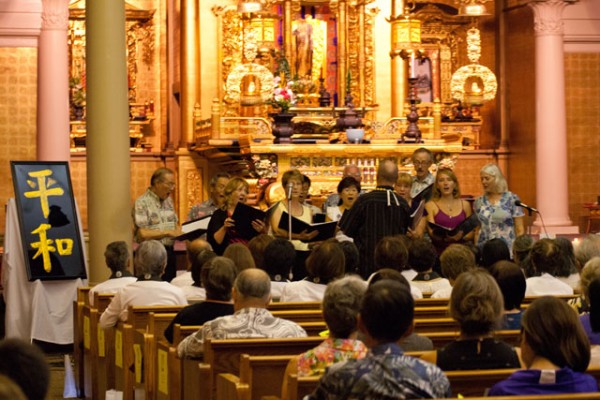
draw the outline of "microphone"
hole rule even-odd
[[[287,198],[290,199],[291,199],[292,195],[293,185],[293,183],[289,183],[288,185]]]
[[[528,210],[532,212],[534,212],[538,213],[538,210],[535,208],[521,202],[522,201],[516,200],[514,204],[517,206],[519,206]]]

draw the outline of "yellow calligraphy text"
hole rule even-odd
[[[35,259],[41,255],[42,255],[44,269],[47,273],[51,271],[51,267],[50,252],[55,252],[56,248],[52,245],[54,241],[47,238],[47,230],[51,228],[51,225],[42,223],[38,228],[31,232],[33,234],[39,234],[40,241],[38,242],[31,243],[31,247],[38,250],[32,258]]]
[[[40,199],[42,211],[45,218],[47,218],[49,214],[48,196],[60,196],[64,194],[64,190],[60,187],[54,188],[50,188],[54,182],[47,183],[46,178],[52,174],[52,170],[48,169],[43,170],[30,172],[27,174],[32,177],[37,179],[37,186],[38,190],[30,191],[24,193],[25,198],[34,198],[39,197]]]

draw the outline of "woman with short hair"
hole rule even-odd
[[[489,396],[516,395],[532,395],[598,392],[598,384],[595,378],[584,373],[588,367],[590,360],[590,344],[578,320],[576,314],[563,300],[552,297],[543,297],[532,302],[525,312],[522,323],[521,358],[526,369],[515,372],[509,378],[494,385],[489,392]]]
[[[436,364],[443,370],[464,370],[510,368],[519,368],[520,364],[518,356],[514,348],[506,343],[493,337],[493,333],[500,325],[504,307],[502,294],[493,277],[486,271],[482,269],[463,272],[457,279],[452,291],[449,304],[450,316],[460,324],[460,335],[458,339],[448,344],[435,352],[427,353],[422,359]]]

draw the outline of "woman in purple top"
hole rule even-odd
[[[451,169],[440,169],[437,173],[433,192],[432,199],[426,203],[427,221],[436,224],[449,230],[456,228],[465,220],[472,215],[472,209],[470,204],[460,198],[461,194],[457,177]],[[443,250],[451,244],[459,242],[472,241],[473,236],[473,232],[466,234],[460,231],[454,235],[439,235],[436,229],[434,229],[428,224],[428,233],[439,255]]]
[[[489,396],[513,395],[579,393],[598,392],[598,383],[593,377],[584,373],[590,363],[590,344],[573,310],[562,300],[552,297],[544,297],[534,301],[529,307],[522,318],[521,360],[527,369],[515,372],[509,378],[494,385],[489,392]]]

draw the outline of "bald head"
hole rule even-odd
[[[192,263],[194,259],[198,256],[198,254],[204,250],[212,250],[211,245],[205,240],[199,238],[192,241],[186,241],[186,248],[189,262]]]
[[[383,160],[379,165],[377,173],[377,182],[378,186],[394,186],[398,178],[398,168],[396,162],[392,160]]]
[[[262,301],[266,301],[265,307],[270,300],[271,285],[269,275],[264,271],[257,268],[249,268],[251,269],[246,269],[240,272],[235,281],[234,288],[241,300],[249,300],[253,299]]]
[[[344,167],[343,174],[343,178],[347,177],[351,177],[355,179],[359,182],[361,182],[361,174],[360,170],[356,165],[352,164],[348,164]]]

